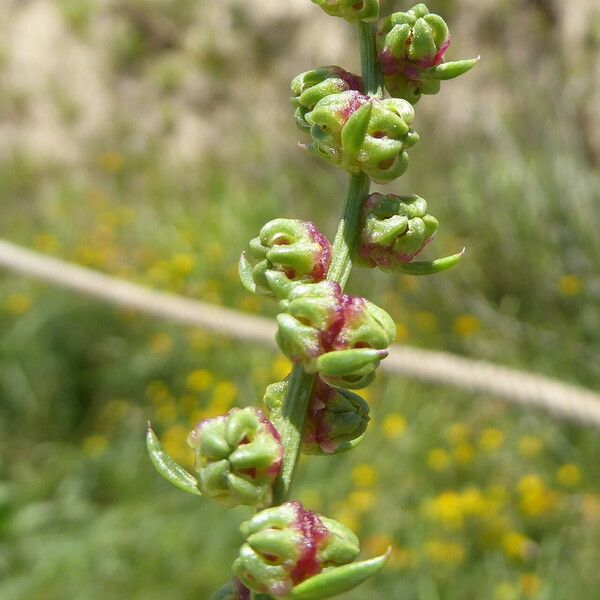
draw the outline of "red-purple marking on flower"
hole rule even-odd
[[[343,80],[348,86],[348,90],[353,90],[361,92],[363,91],[363,84],[362,77],[349,72],[340,67],[334,66],[330,67],[332,74],[334,74],[339,78]]]
[[[338,444],[330,438],[331,429],[325,418],[327,406],[336,394],[336,390],[331,387],[319,379],[316,380],[307,417],[307,424],[303,442],[308,446],[318,446],[324,453],[331,454],[337,449]]]
[[[353,91],[349,95],[349,99],[346,107],[342,108],[339,113],[343,124],[345,124],[352,114],[362,106],[369,102],[369,99],[358,91]]]
[[[316,259],[315,266],[310,275],[312,281],[317,282],[323,281],[325,278],[331,262],[331,245],[327,237],[320,232],[312,222],[307,222],[306,227],[311,238],[319,245],[321,249]]]
[[[378,57],[381,71],[384,76],[391,76],[402,75],[407,79],[414,82],[418,81],[421,76],[421,72],[426,69],[434,68],[443,62],[444,56],[450,45],[451,40],[448,37],[435,55],[428,56],[416,61],[412,61],[406,57],[400,58],[395,57],[389,47],[384,48],[378,53]]]
[[[323,524],[320,518],[312,511],[305,510],[301,502],[294,502],[292,503],[296,512],[296,520],[293,526],[301,533],[302,539],[301,543],[300,554],[295,564],[290,573],[290,577],[295,585],[317,574],[321,571],[322,567],[317,555],[322,544],[326,541],[330,534]]]
[[[328,352],[334,350],[346,349],[344,341],[341,334],[349,319],[353,316],[360,313],[364,306],[364,299],[351,296],[341,292],[341,288],[338,283],[332,282],[331,284],[335,298],[335,305],[333,309],[333,313],[327,328],[319,332],[320,343],[321,347],[324,352]]]

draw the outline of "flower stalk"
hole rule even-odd
[[[304,148],[315,156],[349,172],[343,214],[332,245],[312,222],[280,218],[268,222],[250,243],[250,260],[243,252],[239,264],[240,281],[248,291],[269,296],[279,303],[277,346],[295,365],[286,380],[268,386],[264,400],[269,416],[257,408],[234,408],[227,414],[199,422],[187,439],[195,456],[194,476],[181,467],[163,450],[152,429],[148,429],[147,446],[157,471],[180,490],[214,500],[225,506],[251,505],[259,511],[239,528],[246,539],[232,568],[236,576],[212,596],[212,600],[324,600],[353,589],[384,566],[391,551],[369,560],[356,560],[360,551],[359,538],[342,524],[317,514],[291,499],[291,491],[300,453],[325,456],[353,449],[364,437],[369,423],[369,405],[353,391],[370,385],[397,332],[390,314],[365,298],[351,296],[342,292],[354,265],[402,275],[430,275],[454,266],[462,258],[462,253],[431,261],[412,261],[433,238],[439,223],[428,211],[427,202],[417,195],[370,194],[371,181],[383,184],[396,180],[408,168],[408,151],[420,138],[411,127],[415,104],[422,94],[437,94],[443,81],[459,76],[474,66],[476,60],[444,63],[444,55],[450,44],[449,29],[441,17],[430,13],[424,3],[382,19],[379,0],[311,0],[327,13],[357,25],[362,77],[337,66],[326,66],[299,74],[291,83],[296,125],[312,139]]]

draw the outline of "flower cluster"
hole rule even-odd
[[[276,340],[281,350],[289,359],[302,365],[308,373],[318,373],[322,380],[335,387],[362,388],[372,381],[379,363],[387,354],[387,349],[395,337],[395,323],[387,312],[367,300],[342,293],[340,285],[330,280],[315,284],[297,285],[281,304],[283,311],[277,317],[278,326]]]
[[[354,447],[362,438],[367,428],[369,420],[369,406],[360,396],[346,389],[334,388],[317,379],[313,390],[307,415],[302,446],[303,454],[332,454],[346,451]],[[279,417],[288,388],[288,381],[281,381],[268,386],[265,393],[264,402],[270,411],[270,418],[276,424]]]
[[[408,100],[412,104],[416,104],[423,94],[436,94],[440,91],[441,81],[455,78],[469,71],[476,63],[478,59],[465,60],[453,62],[444,62],[444,56],[450,44],[450,36],[448,26],[439,15],[433,14],[421,2],[406,12],[397,12],[382,20],[378,29],[377,40],[378,57],[386,88],[391,96]]]
[[[392,194],[385,195],[374,192],[364,203],[360,242],[356,259],[357,264],[368,267],[377,267],[386,272],[419,275],[429,274],[449,268],[458,262],[462,253],[428,262],[410,263],[432,239],[438,227],[438,221],[427,212],[427,202],[417,195],[403,196]]]
[[[316,4],[320,6],[326,13],[332,16],[340,17],[350,22],[363,21],[369,21],[376,20],[379,15],[379,0],[311,0]]]
[[[340,523],[306,510],[300,502],[290,502],[262,511],[239,527],[246,540],[233,566],[234,572],[245,586],[257,593],[267,593],[275,598],[327,598],[350,589],[381,568],[385,560],[385,556],[369,561],[353,563],[359,552],[359,540],[352,531]]]
[[[226,506],[248,505],[257,506],[265,506],[270,503],[272,496],[272,483],[280,471],[283,452],[279,434],[275,428],[258,409],[250,407],[243,409],[232,409],[227,415],[204,420],[197,425],[188,437],[188,443],[195,452],[195,468],[198,478],[198,485],[202,495],[212,498]]]
[[[240,276],[246,288],[253,292],[264,293],[282,299],[286,297],[293,286],[299,282],[310,283],[320,282],[325,279],[331,258],[331,246],[328,240],[311,222],[292,219],[279,218],[268,222],[261,230],[259,236],[250,241],[250,253],[258,262],[253,268],[243,253],[240,262]]]
[[[414,111],[411,105],[403,99],[390,98],[381,100],[367,96],[356,90],[349,90],[341,93],[329,94],[318,101],[313,109],[304,114],[304,120],[309,127],[312,143],[305,146],[308,151],[332,164],[340,167],[351,173],[363,172],[376,182],[385,183],[392,181],[404,173],[408,166],[408,149],[418,141],[419,136],[410,126],[414,116]]]
[[[286,502],[299,452],[327,455],[352,449],[363,438],[369,421],[369,406],[351,390],[369,386],[397,331],[391,315],[366,299],[345,294],[342,289],[353,262],[389,272],[421,275],[438,272],[458,262],[460,254],[428,262],[412,262],[436,233],[438,221],[427,212],[427,202],[418,196],[368,194],[368,180],[387,184],[403,174],[408,165],[408,151],[420,138],[411,127],[415,103],[422,93],[436,93],[441,79],[450,79],[473,67],[474,61],[443,63],[450,36],[445,22],[421,4],[381,21],[377,37],[367,21],[379,19],[379,0],[312,0],[328,13],[357,23],[361,37],[364,79],[333,65],[304,72],[292,80],[292,98],[297,126],[311,137],[308,151],[352,174],[344,220],[332,245],[311,221],[279,218],[268,222],[250,243],[250,260],[242,253],[239,264],[240,279],[247,289],[279,300],[276,341],[283,354],[295,364],[291,377],[268,386],[263,400],[270,412],[269,420],[256,408],[235,409],[200,421],[187,439],[195,457],[195,477],[172,460],[149,428],[147,442],[153,463],[164,477],[188,493],[209,497],[227,506],[248,505],[263,509],[240,527],[245,540],[232,567],[236,577],[215,594],[212,600],[247,600],[252,593],[290,600],[323,600],[352,589],[383,567],[390,553],[356,563],[360,545],[355,534],[342,524],[305,509],[301,502]],[[376,475],[372,468],[357,467],[352,476],[364,486],[372,485]],[[385,423],[384,434],[397,437],[406,423],[398,419]],[[379,64],[391,98],[384,98],[375,74]],[[370,505],[369,496],[362,491],[353,503],[363,508]],[[191,383],[202,388],[207,384],[200,371]]]

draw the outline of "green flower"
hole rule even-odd
[[[352,563],[359,553],[359,541],[355,534],[342,524],[305,509],[300,502],[290,502],[261,511],[239,527],[246,540],[233,566],[234,572],[244,585],[256,593],[268,594],[273,597],[294,600],[318,600],[331,597],[353,588],[382,567],[387,559],[387,555],[368,561]]]
[[[441,81],[455,78],[467,72],[477,63],[478,59],[465,60],[445,63],[444,56],[450,44],[450,37],[447,25],[440,15],[432,14],[423,3],[416,5],[407,12],[397,12],[381,20],[377,36],[378,57],[386,88],[391,96],[405,99],[412,104],[417,103],[422,94],[438,94]]]
[[[259,236],[250,241],[250,254],[258,261],[253,267],[243,253],[239,264],[240,277],[245,287],[250,291],[274,296],[280,299],[285,298],[293,286],[300,282],[318,282],[325,279],[331,259],[331,246],[328,240],[311,222],[292,219],[279,218],[269,222],[262,228]]]
[[[346,389],[336,389],[317,379],[314,387],[307,415],[302,445],[302,452],[306,454],[332,454],[346,451],[357,445],[362,439],[367,428],[369,420],[369,406],[360,396]],[[276,425],[280,417],[282,408],[289,383],[285,380],[268,386],[263,400],[270,411],[270,418]]]
[[[318,373],[321,379],[332,386],[352,389],[364,387],[372,381],[379,363],[387,354],[387,349],[395,337],[395,324],[387,312],[365,299],[353,297],[342,293],[339,284],[328,280],[317,284],[302,284],[293,288],[287,299],[280,303],[283,311],[277,316],[278,326],[276,340],[283,353],[294,362],[299,362],[308,373]]]
[[[311,111],[319,101],[329,95],[351,90],[362,92],[363,87],[361,77],[348,72],[337,66],[327,66],[305,72],[294,78],[291,83],[292,99],[292,104],[296,107],[295,118],[297,125],[302,129],[308,131],[310,126],[305,119],[306,113]]]
[[[432,274],[452,267],[461,259],[462,253],[428,262],[411,262],[418,253],[431,241],[438,227],[438,221],[427,213],[427,202],[417,195],[405,196],[375,193],[370,195],[364,205],[361,238],[357,254],[357,264],[368,267],[377,267],[386,272],[419,275]]]
[[[243,505],[263,507],[269,504],[272,498],[272,484],[280,471],[284,451],[277,430],[257,408],[249,407],[244,409],[233,408],[227,415],[205,420],[199,423],[188,437],[188,443],[195,453],[195,468],[198,478],[198,487],[203,496],[210,497],[228,507]]]
[[[363,21],[372,21],[377,19],[379,15],[379,0],[311,0],[316,4],[320,6],[326,13],[332,16],[340,17],[350,22]]]
[[[409,126],[414,117],[414,111],[411,105],[404,100],[391,98],[381,100],[365,96],[357,91],[352,90],[329,95],[321,99],[304,117],[310,128],[312,143],[306,146],[307,150],[319,157],[352,173],[364,172],[374,181],[380,183],[390,182],[404,173],[408,165],[408,154],[406,150],[415,144],[419,138],[416,132]]]

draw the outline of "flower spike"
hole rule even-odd
[[[386,88],[391,96],[404,99],[415,105],[423,94],[437,94],[440,89],[440,82],[457,77],[467,72],[478,62],[479,58],[444,63],[444,56],[450,44],[450,36],[448,26],[439,15],[433,14],[421,2],[406,12],[394,13],[380,22],[377,38],[378,57]]]

